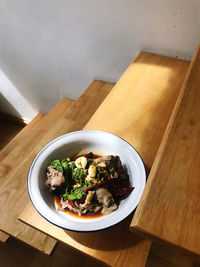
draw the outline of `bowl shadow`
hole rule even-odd
[[[134,212],[121,222],[116,225],[106,229],[94,232],[75,232],[64,230],[65,233],[80,244],[93,249],[111,251],[124,249],[135,245],[142,241],[142,238],[137,236],[133,234],[129,231],[129,228]]]

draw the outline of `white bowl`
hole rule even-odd
[[[93,130],[83,130],[70,133],[59,137],[48,144],[38,153],[31,165],[28,176],[28,190],[31,201],[38,212],[47,220],[53,224],[67,230],[80,231],[84,232],[101,230],[117,224],[124,219],[135,209],[138,204],[144,189],[146,181],[146,174],[143,162],[140,156],[132,146],[124,140],[112,134],[106,132]],[[60,159],[74,155],[83,152],[93,152],[97,154],[108,155],[110,154],[119,156],[122,162],[122,164],[126,166],[131,184],[135,188],[127,198],[121,201],[118,209],[113,212],[112,213],[98,218],[88,219],[77,218],[61,211],[57,211],[52,194],[48,190],[44,183],[45,180],[46,168],[51,160]]]

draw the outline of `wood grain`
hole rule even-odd
[[[63,99],[46,115],[40,113],[22,130],[5,146],[3,150],[0,151],[0,160],[1,158],[0,167],[0,176],[6,183],[9,179],[9,175],[15,171],[18,166],[21,166],[22,158],[26,158],[42,137],[57,120],[66,110],[72,103],[72,101],[67,99]],[[34,247],[48,254],[50,254],[56,244],[56,240],[54,240],[41,233],[31,229],[30,230],[34,236],[29,243]],[[23,224],[19,223],[20,232],[15,232],[15,236],[17,235],[19,239],[23,240],[25,242],[31,238],[24,234],[29,231],[27,226],[23,227]],[[18,191],[24,192],[26,184],[22,179],[18,179],[16,184],[19,188]],[[16,208],[15,204],[15,213],[19,212]],[[20,186],[21,182],[24,185]],[[11,236],[13,231],[11,231]]]
[[[189,63],[187,62],[164,57],[147,53],[141,52],[134,62],[128,68],[124,74],[84,128],[89,129],[104,130],[118,135],[130,142],[138,151],[143,157],[146,167],[150,168],[154,159],[165,129],[174,106],[185,76],[188,69]],[[148,240],[144,240],[129,232],[129,225],[131,220],[131,216],[121,224],[109,229],[95,233],[74,233],[60,229],[46,222],[29,204],[19,218],[25,222],[69,245],[111,266],[145,266],[146,261],[151,244]],[[54,127],[55,133],[62,131],[61,124]]]
[[[112,91],[88,123],[85,129],[92,129],[108,131],[123,138],[135,147],[144,160],[145,165],[148,170],[151,168],[153,162],[170,117],[178,96],[190,63],[185,61],[179,60],[143,52],[141,52],[132,64],[128,68],[115,86]]]
[[[112,84],[99,81],[94,81],[76,102],[70,106],[71,103],[66,100],[62,100],[54,109],[32,128],[29,127],[30,131],[27,131],[20,143],[16,141],[16,148],[14,145],[13,148],[7,157],[7,171],[4,169],[4,175],[0,175],[0,228],[5,232],[31,245],[48,254],[50,253],[55,245],[56,241],[48,236],[39,232],[32,228],[17,220],[17,217],[27,204],[29,199],[27,192],[27,187],[26,183],[28,170],[31,163],[34,157],[45,144],[55,138],[54,131],[54,127],[64,116],[68,116],[72,124],[69,123],[62,125],[63,133],[65,133],[67,129],[74,129],[75,127],[69,128],[75,124],[77,128],[84,126],[96,109],[106,96],[113,86]],[[10,165],[9,159],[14,163]],[[99,98],[95,97],[99,94]],[[52,132],[52,134],[48,134],[48,132]],[[30,143],[34,141],[34,145]],[[15,164],[15,159],[18,164]],[[67,109],[66,110],[66,102],[67,103]],[[86,115],[84,116],[81,112]]]
[[[25,127],[22,124],[22,122],[20,122],[16,119],[11,116],[1,113],[0,117],[1,125],[1,147],[3,147],[0,152],[0,156],[1,164],[3,164],[2,162],[5,157],[10,153],[12,152],[13,148],[15,148],[18,143],[21,142],[26,135],[37,124],[45,115],[41,113],[38,113],[34,119]],[[1,242],[5,242],[9,239],[9,235],[1,231],[0,232],[0,240]],[[5,178],[5,175],[2,176]],[[47,241],[47,245],[48,247],[48,243]],[[49,237],[48,240],[50,239]]]
[[[200,150],[200,45],[194,56],[175,108],[171,118],[161,145],[148,180],[142,199],[137,209],[131,225],[131,230],[139,232],[155,240],[172,244],[177,248],[181,248],[186,252],[194,254],[200,259],[200,199],[199,195],[200,183],[200,170],[199,166]]]

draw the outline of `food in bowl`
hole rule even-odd
[[[131,145],[121,138],[115,135],[101,131],[91,130],[82,130],[80,131],[72,132],[59,137],[47,144],[36,156],[31,165],[28,175],[27,186],[28,184],[28,193],[33,204],[38,213],[51,223],[63,229],[81,232],[89,232],[101,230],[115,225],[123,220],[132,213],[138,204],[145,186],[146,178],[145,168],[142,160],[138,153]],[[55,188],[51,194],[45,185],[46,175],[47,168],[54,159],[59,159],[61,160],[69,156],[71,161],[75,161],[72,157],[74,155],[82,155],[92,150],[95,154],[106,155],[118,155],[126,173],[128,174],[131,186],[135,188],[129,195],[125,195],[125,198],[120,200],[120,204],[115,211],[105,216],[93,216],[88,218],[83,215],[79,216],[68,211],[61,211],[54,199],[56,196]]]
[[[95,215],[96,217],[109,214],[117,209],[121,200],[128,196],[128,194],[135,188],[130,186],[129,176],[122,164],[119,156],[109,155],[105,156],[97,155],[91,152],[89,153],[69,158],[65,158],[61,160],[57,159],[54,160],[47,166],[46,179],[45,183],[49,190],[54,196],[55,201],[60,210],[82,217],[91,218]]]

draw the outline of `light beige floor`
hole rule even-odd
[[[59,242],[51,256],[48,256],[38,251],[15,239],[10,237],[6,243],[0,243],[0,267],[48,267],[80,267],[101,267],[105,266],[101,263],[97,262],[93,259],[89,258],[84,255],[79,253],[73,249],[62,244]],[[153,244],[151,248],[147,262],[146,267],[200,267],[200,264],[195,262],[191,259],[168,248],[155,244]],[[14,121],[10,121],[2,116],[0,116],[0,150],[23,128],[23,126]]]

